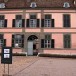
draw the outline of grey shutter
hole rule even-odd
[[[51,27],[54,27],[54,21],[55,23],[54,19],[51,19]]]
[[[26,26],[27,27],[29,27],[29,19],[27,19]]]
[[[4,22],[4,27],[7,27],[7,19],[5,19]]]
[[[44,27],[44,19],[41,19],[41,27]]]
[[[12,23],[12,27],[15,27],[15,19],[13,19]]]
[[[22,19],[22,27],[25,27],[25,19]]]
[[[40,20],[38,18],[37,21],[37,27],[39,27]]]
[[[14,40],[15,36],[13,34],[12,36],[12,47],[14,47]]]
[[[55,48],[54,47],[55,42],[54,39],[51,39],[51,48]]]
[[[4,48],[6,45],[6,39],[4,39]]]
[[[44,39],[41,39],[41,48],[44,48]]]

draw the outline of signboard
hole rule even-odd
[[[10,47],[4,47],[2,48],[1,57],[1,63],[8,64],[12,64],[12,48]]]

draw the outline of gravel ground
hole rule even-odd
[[[62,58],[49,58],[45,57],[47,58],[43,57],[45,58],[41,57],[29,57],[31,56],[27,57],[22,57],[18,56],[20,57],[13,57],[13,63],[14,64],[10,65],[10,74],[13,76],[76,76],[76,59],[72,59]],[[0,65],[0,76],[2,76],[3,70],[3,66],[5,65],[1,64]],[[6,66],[6,73],[7,71],[7,64]]]

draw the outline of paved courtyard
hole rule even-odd
[[[17,56],[13,57],[13,63],[14,64],[10,65],[10,74],[13,76],[76,76],[76,59],[70,59],[64,58],[66,59],[62,58],[49,58],[45,57],[47,58],[43,57],[45,58],[41,57],[34,57],[36,56],[30,57],[31,56],[27,57],[18,57],[20,56],[16,57]],[[3,71],[3,67],[4,65],[0,63],[0,76],[2,76]],[[6,73],[7,71],[7,64],[6,66]],[[1,61],[1,56],[0,59]]]

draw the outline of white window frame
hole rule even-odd
[[[4,27],[4,20],[0,20],[0,27]]]
[[[46,48],[51,48],[51,40],[45,40],[44,43],[44,47]],[[50,47],[49,46],[50,44]]]
[[[30,19],[30,27],[36,27],[37,25],[37,20],[35,19]]]
[[[44,22],[45,25],[43,26],[47,27],[51,27],[51,19],[45,19],[45,24]]]
[[[18,27],[22,27],[22,20],[20,19],[21,20],[16,19],[15,22],[15,27],[20,28]]]
[[[22,39],[21,35],[15,35],[14,44],[14,46],[18,48],[21,47],[22,43]],[[20,36],[20,37],[19,38],[19,36]]]

